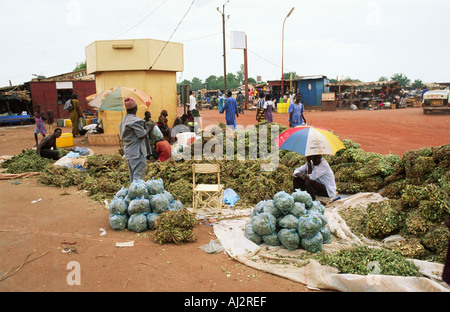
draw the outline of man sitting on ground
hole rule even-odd
[[[39,155],[43,157],[51,159],[56,160],[60,159],[60,155],[58,149],[57,151],[56,143],[56,139],[60,137],[62,133],[62,132],[61,128],[56,128],[53,134],[49,136],[44,137],[41,141],[37,146],[36,151],[37,155]]]
[[[297,189],[306,190],[311,196],[313,200],[316,200],[316,196],[320,196],[327,197],[333,200],[336,196],[336,186],[334,174],[331,169],[327,161],[320,155],[306,156],[307,161],[304,165],[294,170],[293,177],[294,175],[294,191]]]

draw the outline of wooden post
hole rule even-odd
[[[247,36],[245,36],[245,40],[244,59],[244,67],[245,85],[245,102],[244,109],[248,109],[249,101],[248,82],[248,73],[247,54]]]

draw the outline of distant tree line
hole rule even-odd
[[[381,77],[377,80],[381,82],[384,81],[398,81],[400,85],[404,88],[420,89],[421,88],[425,86],[422,80],[418,79],[414,80],[411,84],[411,80],[406,76],[401,73],[396,73],[391,76],[390,79],[388,77],[384,76]],[[353,79],[347,76],[340,81],[344,82],[355,81],[361,81],[357,79]],[[330,79],[330,83],[336,83],[339,82],[335,79]]]

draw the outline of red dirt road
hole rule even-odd
[[[108,211],[103,205],[93,201],[84,193],[75,188],[61,189],[37,184],[37,178],[17,180],[18,185],[9,180],[0,181],[0,277],[6,273],[9,277],[0,282],[0,292],[33,291],[94,292],[98,291],[177,292],[191,291],[208,292],[218,291],[225,292],[306,292],[311,291],[301,284],[247,267],[222,254],[209,255],[197,248],[216,238],[212,227],[200,224],[195,227],[196,242],[179,246],[171,244],[158,245],[154,240],[154,234],[150,231],[139,235],[128,231],[114,232],[108,226]],[[361,144],[362,150],[384,154],[393,153],[400,155],[409,150],[420,148],[449,144],[450,115],[424,115],[419,107],[398,110],[362,111],[338,111],[334,112],[306,111],[305,116],[309,124],[333,130],[342,140],[347,138]],[[14,155],[34,146],[33,125],[17,127],[0,127],[0,155]],[[204,126],[224,122],[224,115],[220,115],[217,110],[201,110]],[[118,146],[90,146],[78,136],[74,141],[74,146],[89,146],[97,154],[117,153]],[[66,278],[73,269],[67,265],[75,260],[81,268],[81,285],[69,285]],[[256,123],[254,111],[247,111],[238,118],[238,124],[246,126]],[[274,121],[287,125],[287,114],[274,113]],[[125,242],[135,240],[135,247],[121,248],[115,247],[116,242]],[[76,248],[76,253],[62,253],[66,247]],[[101,235],[100,227],[106,230],[106,235]],[[64,132],[70,132],[70,128],[64,128]],[[177,111],[182,115],[183,107]]]

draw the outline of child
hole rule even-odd
[[[47,133],[47,131],[45,125],[44,120],[39,111],[36,112],[35,121],[35,128],[34,135],[36,144],[35,147],[37,147],[38,143],[38,133],[41,133],[44,138]]]

